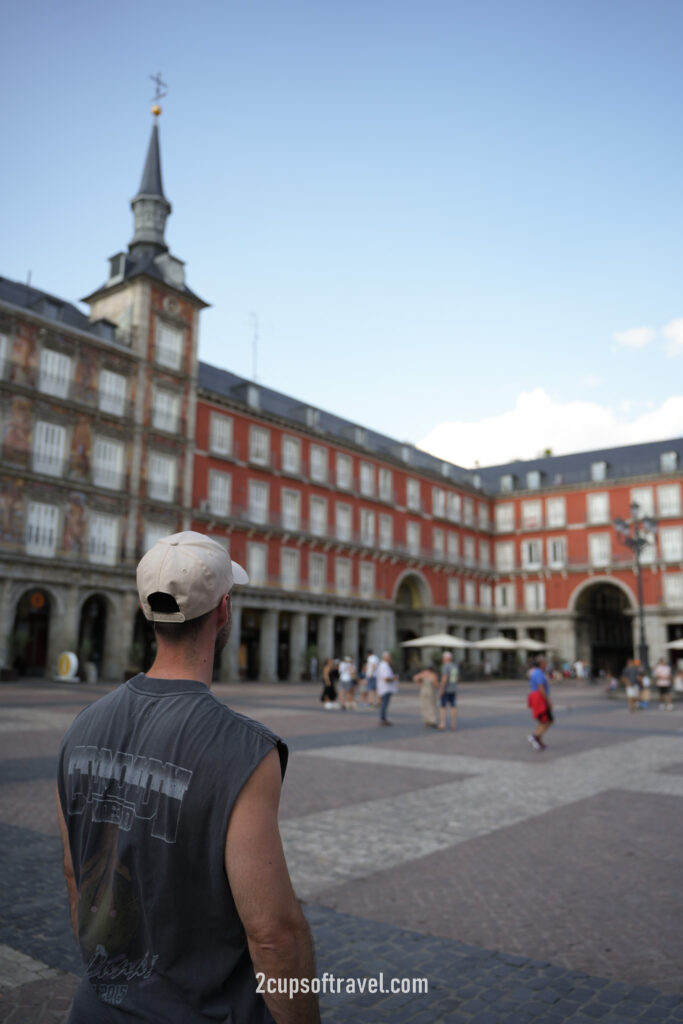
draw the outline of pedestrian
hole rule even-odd
[[[336,667],[333,658],[329,658],[324,661],[322,672],[323,689],[319,700],[324,703],[326,708],[338,708],[337,693],[335,683],[332,678],[332,670]]]
[[[623,684],[626,688],[626,693],[628,701],[628,707],[630,712],[635,712],[639,706],[640,689],[642,674],[633,658],[629,658],[622,672],[621,679]]]
[[[529,675],[529,691],[527,701],[528,705],[537,724],[534,732],[527,737],[534,750],[539,751],[544,751],[546,747],[543,737],[554,721],[548,681],[545,671],[546,661],[545,657],[539,656],[536,660],[534,667]]]
[[[437,698],[437,690],[439,686],[439,675],[432,665],[427,665],[419,668],[413,673],[412,680],[420,687],[420,711],[425,727],[436,728],[438,715]]]
[[[386,651],[383,653],[377,669],[377,692],[380,698],[380,725],[387,726],[394,725],[387,718],[387,713],[390,700],[392,695],[398,691],[398,674],[395,673],[391,663],[391,657],[390,652]]]
[[[672,682],[672,672],[670,664],[663,658],[660,658],[657,663],[654,672],[655,685],[657,686],[659,697],[659,709],[670,711],[674,709],[671,696]]]
[[[451,730],[456,730],[457,714],[457,685],[459,678],[458,668],[453,659],[453,655],[449,652],[444,652],[442,659],[442,666],[439,693],[440,706],[439,711],[439,730],[445,730],[446,726],[447,708],[449,713],[449,722]]]
[[[225,646],[231,626],[231,588],[248,582],[248,576],[217,541],[188,530],[159,540],[143,557],[136,573],[142,613],[154,626],[158,650],[152,667],[85,708],[67,731],[60,750],[58,776],[58,812],[72,923],[86,971],[74,999],[68,1024],[123,1024],[127,1021],[160,1021],[188,1024],[222,1020],[240,1024],[320,1022],[316,996],[308,994],[257,994],[256,971],[270,978],[315,978],[312,938],[290,883],[277,822],[278,801],[287,760],[287,746],[266,727],[232,711],[210,693],[215,654]]]
[[[377,670],[380,658],[371,650],[366,651],[366,679],[367,701],[370,706],[376,707],[378,703],[377,690]]]
[[[340,702],[343,710],[350,709],[357,709],[355,698],[355,690],[357,683],[357,679],[356,668],[352,658],[349,654],[340,662],[339,671]]]

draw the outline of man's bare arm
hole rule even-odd
[[[267,979],[311,979],[315,977],[313,945],[308,926],[292,888],[282,846],[277,820],[281,783],[280,763],[277,751],[273,749],[258,766],[241,791],[232,811],[226,836],[225,867],[237,909],[245,929],[255,972],[264,974]],[[317,996],[311,995],[264,994],[266,1003],[277,1024],[320,1024]]]
[[[69,844],[67,827],[63,814],[58,789],[56,797],[58,821],[63,850],[63,867],[67,888],[72,926],[75,937],[78,943],[78,892],[76,884]]]

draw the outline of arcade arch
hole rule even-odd
[[[633,657],[633,619],[635,608],[632,594],[625,584],[613,578],[607,577],[587,581],[578,588],[572,596],[570,607],[574,611],[576,648],[577,656],[590,665],[594,674],[603,671],[619,674],[628,657]]]

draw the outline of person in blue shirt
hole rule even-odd
[[[553,722],[552,705],[550,698],[548,680],[545,672],[546,664],[546,659],[542,655],[536,659],[535,666],[529,674],[529,684],[528,705],[536,722],[536,727],[533,733],[527,737],[534,750],[541,751],[546,749],[543,737]]]

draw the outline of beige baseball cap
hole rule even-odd
[[[239,564],[231,560],[228,551],[219,543],[206,535],[193,531],[185,531],[159,539],[143,557],[137,566],[137,584],[142,610],[148,620],[159,622],[182,622],[192,620],[214,609],[235,584],[242,585],[249,583],[248,575]],[[164,595],[165,598],[153,600],[155,605],[166,605],[163,611],[152,609],[149,601],[150,595]],[[172,610],[165,610],[170,603]]]

